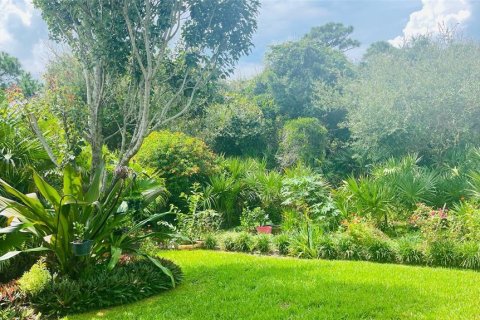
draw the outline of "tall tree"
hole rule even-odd
[[[308,116],[316,116],[313,104],[312,104],[316,83],[320,81],[330,86],[334,86],[341,77],[352,73],[352,65],[344,55],[344,51],[359,46],[359,42],[350,38],[353,28],[334,23],[330,23],[320,27],[314,27],[311,31],[298,41],[289,41],[282,44],[272,46],[266,56],[266,75],[258,79],[258,87],[264,87],[270,91],[280,109],[280,114],[284,115],[289,118]]]
[[[25,71],[22,67],[21,63],[17,58],[12,56],[5,52],[0,51],[0,88],[4,89],[12,85],[16,85],[21,88],[25,96],[31,96],[40,88],[40,83],[36,80],[32,78],[31,74]]]
[[[350,102],[348,117],[348,125],[352,134],[353,144],[360,158],[375,161],[384,160],[390,157],[401,157],[411,153],[418,153],[425,162],[438,160],[451,151],[460,151],[470,145],[478,146],[480,139],[480,99],[478,94],[480,79],[480,46],[477,42],[459,41],[446,42],[423,37],[412,41],[401,48],[371,55],[359,70],[358,77],[346,86],[345,90],[348,94],[346,100]]]
[[[256,28],[256,17],[259,5],[259,0],[171,0],[167,1],[151,0],[82,0],[78,1],[48,0],[34,0],[35,5],[40,8],[54,39],[68,43],[81,64],[86,85],[86,97],[88,108],[88,122],[85,126],[85,134],[92,150],[92,170],[101,162],[102,148],[105,142],[102,119],[109,100],[115,94],[120,101],[120,119],[116,119],[121,141],[119,152],[118,166],[125,165],[138,151],[145,137],[152,131],[158,129],[187,112],[195,101],[196,93],[216,77],[224,77],[233,71],[233,67],[241,56],[248,53],[252,45],[251,38]]]
[[[14,57],[5,52],[0,52],[0,86],[4,88],[13,83],[18,81],[23,71],[20,63],[17,58]]]

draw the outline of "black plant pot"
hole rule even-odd
[[[90,254],[90,252],[92,245],[92,241],[90,240],[85,240],[83,241],[75,241],[71,243],[72,245],[72,250],[74,255],[77,256],[86,256]]]

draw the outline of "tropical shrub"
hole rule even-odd
[[[457,257],[459,261],[459,267],[476,270],[480,269],[480,247],[477,241],[467,241],[466,242],[458,243],[456,246],[456,251]]]
[[[480,206],[473,202],[460,202],[450,211],[452,216],[455,218],[455,227],[458,232],[460,237],[460,241],[480,241]]]
[[[346,234],[350,236],[353,242],[361,249],[362,259],[381,262],[393,262],[396,258],[396,251],[390,239],[381,231],[371,224],[364,220],[354,219],[352,221],[343,223],[346,229]]]
[[[53,168],[53,164],[48,155],[36,138],[31,132],[30,128],[26,125],[22,114],[18,108],[9,108],[6,94],[0,88],[0,171],[3,179],[10,184],[22,192],[30,192],[32,188],[30,167],[40,171],[48,170]],[[15,99],[16,92],[9,92],[9,99]]]
[[[374,166],[372,170],[374,178],[381,184],[390,190],[394,195],[395,205],[409,211],[415,209],[417,203],[426,203],[430,204],[434,202],[438,178],[438,173],[425,167],[417,165],[421,160],[417,155],[408,155],[399,160],[392,158],[384,163]]]
[[[234,247],[235,251],[246,252],[250,252],[254,246],[254,240],[251,234],[244,232],[242,232],[238,234],[237,235],[234,240]]]
[[[152,222],[160,220],[165,214],[156,214],[144,220],[132,224],[127,203],[121,200],[123,195],[135,186],[126,167],[119,168],[105,193],[100,192],[102,188],[103,167],[101,164],[92,178],[90,186],[85,190],[81,174],[71,166],[66,166],[63,175],[64,179],[63,190],[59,192],[45,181],[38,173],[34,172],[33,179],[41,196],[42,200],[35,194],[25,195],[0,179],[0,187],[16,201],[5,197],[0,197],[0,215],[6,217],[8,222],[7,228],[0,229],[1,233],[8,236],[20,234],[28,234],[38,242],[39,246],[22,250],[12,250],[1,256],[0,260],[7,260],[23,252],[47,251],[52,253],[54,266],[61,274],[77,275],[83,266],[99,262],[108,261],[108,268],[113,269],[118,262],[122,253],[138,254],[146,257],[166,274],[170,274],[169,270],[163,267],[156,258],[147,255],[138,249],[140,242],[146,237],[156,236],[161,237],[166,235],[156,232],[141,234],[142,228]],[[154,200],[162,191],[154,181],[143,185],[146,189],[141,192],[147,201]],[[85,257],[79,257],[74,253],[72,243],[77,240],[91,244],[91,249]],[[73,226],[81,226],[82,234],[75,235]]]
[[[327,229],[334,229],[338,224],[340,220],[340,211],[336,207],[329,193],[329,186],[321,176],[317,174],[313,174],[289,177],[292,174],[287,172],[287,177],[284,179],[281,193],[283,200],[283,205],[294,210],[300,214],[299,221],[313,221],[321,224]]]
[[[388,227],[388,216],[391,212],[394,198],[392,190],[389,186],[384,184],[379,181],[367,176],[356,179],[351,177],[344,181],[343,189],[346,194],[348,199],[346,205],[349,214],[354,214],[374,218],[379,226]]]
[[[245,179],[250,172],[255,170],[260,166],[257,161],[250,159],[243,160],[238,158],[230,158],[222,162],[222,173],[210,177],[205,191],[213,200],[213,208],[222,213],[223,217],[224,227],[232,227],[240,225],[240,216],[245,204],[256,204],[256,195],[252,186],[248,185]]]
[[[224,235],[221,239],[221,247],[226,251],[235,251],[236,247],[236,242],[233,234],[226,234],[228,235]]]
[[[301,258],[313,259],[318,258],[319,254],[318,247],[319,241],[323,233],[321,228],[319,226],[308,223],[302,227],[298,228],[297,231],[292,234],[291,239],[289,246],[289,254]]]
[[[324,259],[336,259],[338,255],[338,254],[334,239],[330,236],[328,235],[324,235],[319,239],[318,246],[318,257]]]
[[[335,237],[335,244],[337,255],[339,259],[348,260],[360,260],[364,256],[362,248],[356,243],[352,236],[345,233],[341,233]]]
[[[421,264],[425,264],[426,260],[424,250],[421,245],[418,239],[413,238],[409,237],[405,237],[397,240],[398,248],[398,258],[401,263],[417,265]]]
[[[257,200],[260,207],[264,209],[273,223],[278,224],[281,222],[281,214],[282,208],[281,204],[282,200],[281,195],[281,190],[283,183],[283,177],[279,172],[272,170],[267,170],[264,161],[257,166],[254,166],[253,169],[248,171],[245,178],[245,182],[249,189],[253,190],[255,197],[254,201]]]
[[[456,244],[452,239],[439,238],[441,239],[436,239],[429,242],[426,253],[429,265],[430,264],[438,266],[451,267],[455,267],[460,265],[456,249]]]
[[[205,234],[218,231],[222,223],[222,218],[221,214],[214,210],[205,208],[208,199],[205,199],[204,193],[199,190],[199,184],[194,184],[191,189],[191,194],[188,194],[183,193],[179,196],[184,199],[187,204],[188,212],[186,213],[176,210],[176,219],[178,228],[181,234],[191,241],[199,239]]]

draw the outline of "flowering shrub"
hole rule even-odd
[[[412,228],[420,231],[423,237],[428,240],[432,240],[438,237],[443,237],[447,235],[452,236],[457,232],[454,223],[454,219],[453,215],[449,215],[447,208],[435,209],[423,204],[418,204],[417,208],[409,219],[409,223]]]

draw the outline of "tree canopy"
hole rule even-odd
[[[340,78],[353,73],[353,67],[342,51],[359,46],[359,42],[350,38],[353,28],[334,23],[330,23],[323,26],[313,28],[309,33],[299,40],[286,42],[278,45],[271,46],[266,56],[266,78],[259,80],[259,86],[263,86],[271,93],[279,107],[281,113],[287,117],[292,118],[304,116],[311,116],[315,113],[312,99],[316,82],[322,82],[330,86],[334,86]]]
[[[359,156],[374,161],[384,160],[390,157],[400,157],[413,152],[423,156],[425,162],[434,160],[456,149],[463,149],[470,144],[477,145],[480,137],[480,111],[479,104],[480,62],[478,58],[480,51],[478,43],[459,41],[446,43],[423,38],[412,42],[403,48],[369,56],[367,63],[360,68],[358,77],[347,86],[348,100],[352,102],[349,108],[348,125],[352,134],[354,148]]]
[[[120,111],[120,118],[115,120],[121,141],[118,156],[119,165],[125,165],[138,151],[145,137],[153,130],[158,130],[190,109],[198,91],[215,78],[224,77],[232,72],[236,61],[243,55],[248,53],[252,45],[251,38],[256,28],[256,17],[259,5],[258,0],[225,1],[221,0],[209,1],[190,0],[174,1],[156,1],[146,0],[124,1],[102,0],[69,2],[65,1],[35,0],[35,5],[40,8],[53,38],[68,43],[81,65],[86,87],[86,101],[88,108],[88,121],[85,125],[85,135],[92,149],[93,165],[100,162],[105,141],[104,128],[102,121],[106,106],[115,92]]]

